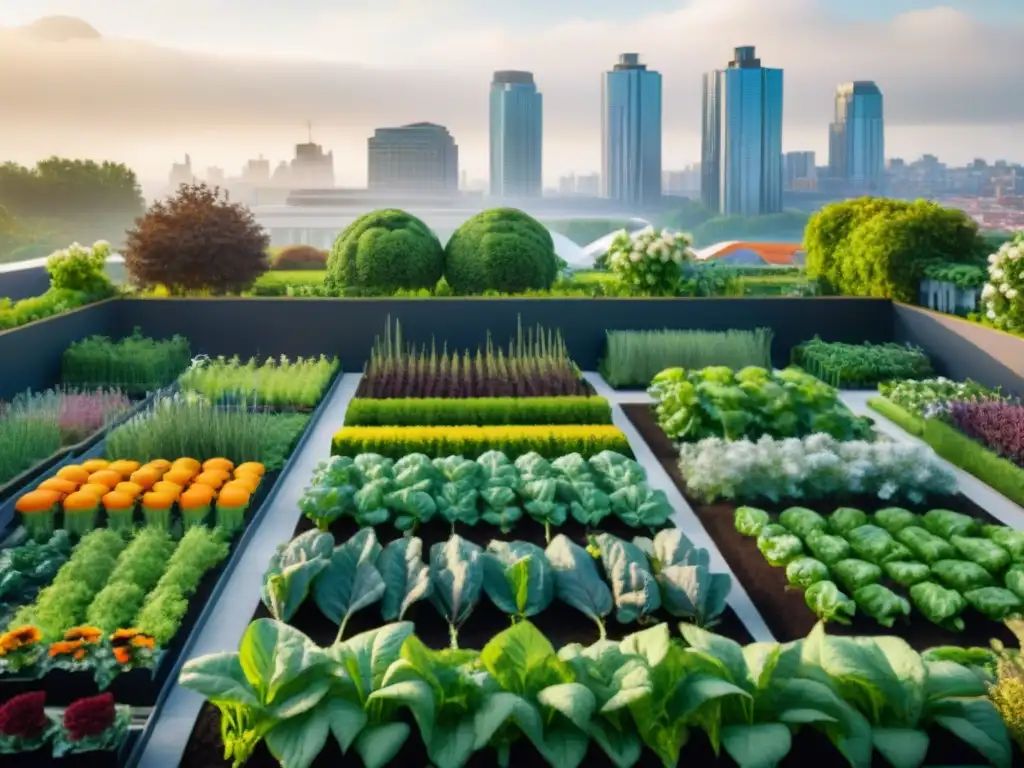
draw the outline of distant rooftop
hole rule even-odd
[[[532,73],[527,71],[510,70],[494,71],[492,84],[534,84],[534,77]]]

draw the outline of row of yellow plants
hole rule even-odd
[[[364,453],[376,453],[395,460],[411,453],[422,453],[432,457],[459,455],[474,459],[493,449],[514,457],[533,451],[547,458],[553,458],[572,453],[590,456],[605,450],[632,455],[626,436],[613,425],[530,425],[526,426],[432,426],[344,427],[335,434],[332,443],[332,454],[354,456]]]
[[[116,530],[131,531],[136,510],[140,509],[147,525],[170,529],[172,509],[176,506],[181,512],[185,527],[204,524],[212,507],[216,509],[216,523],[232,533],[243,525],[245,512],[263,477],[265,467],[256,461],[235,465],[227,458],[213,458],[201,463],[193,458],[183,457],[172,461],[157,459],[144,464],[130,460],[92,459],[60,468],[54,476],[46,479],[34,490],[19,497],[16,506],[26,530],[36,540],[46,540],[53,534],[56,514],[62,510],[64,528],[70,533],[80,536],[95,528],[100,507],[106,511],[107,527]]]

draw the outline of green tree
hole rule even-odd
[[[833,290],[848,295],[884,297],[909,302],[916,300],[920,281],[928,267],[937,264],[977,264],[986,250],[986,245],[974,222],[964,212],[921,200],[913,202],[867,197],[826,206],[810,220],[804,239],[808,276],[821,279]]]
[[[192,291],[209,291],[215,294],[238,293],[250,287],[269,267],[267,252],[269,237],[256,221],[250,210],[243,205],[231,202],[226,192],[201,185],[182,185],[173,197],[154,203],[127,234],[125,268],[131,281],[142,288],[162,286],[176,296]]]
[[[437,237],[422,220],[404,211],[396,209],[384,209],[365,214],[357,219],[337,237],[328,258],[325,285],[330,291],[340,291],[391,294],[400,289],[412,290],[433,288],[442,276],[444,264],[444,251]]]
[[[445,250],[445,278],[456,294],[477,294],[489,291],[504,293],[518,293],[529,290],[549,290],[558,275],[558,260],[550,233],[540,222],[520,210],[508,208],[495,208],[476,214],[460,226],[452,236]]]

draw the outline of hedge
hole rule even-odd
[[[467,426],[445,427],[428,426],[398,427],[344,427],[334,435],[331,454],[354,457],[363,453],[376,453],[396,460],[411,453],[422,453],[432,458],[459,455],[473,459],[491,450],[501,451],[513,459],[530,452],[535,452],[550,460],[571,453],[578,453],[587,458],[606,450],[633,457],[627,437],[616,427],[609,425],[533,426]]]
[[[493,398],[408,398],[382,399],[358,398],[351,401],[345,416],[345,426],[447,426],[608,424],[612,424],[611,409],[605,398],[594,396],[567,396],[563,397]]]
[[[1024,506],[1024,470],[993,452],[948,424],[938,419],[919,419],[885,398],[875,397],[868,400],[870,407],[909,433],[919,437],[939,455],[954,465],[975,477],[1019,505]]]

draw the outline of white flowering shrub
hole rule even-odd
[[[996,327],[1006,331],[1017,332],[1024,331],[1024,232],[1011,241],[1005,244],[988,258],[988,282],[984,285],[981,295],[986,317]]]
[[[955,476],[928,446],[880,440],[875,442],[857,441],[840,442],[824,434],[815,434],[802,439],[792,438],[776,440],[766,436],[755,442],[748,440],[731,441],[715,438],[681,444],[679,466],[690,493],[707,502],[719,499],[750,501],[761,499],[776,501],[786,498],[820,499],[851,495],[871,495],[886,500],[904,499],[919,504],[929,495],[951,495],[958,489]]]
[[[683,235],[664,230],[659,234],[651,226],[631,235],[624,230],[620,231],[613,240],[608,252],[608,263],[611,270],[632,293],[653,296],[671,296],[677,294],[681,277],[681,265],[693,258],[688,239]]]
[[[111,245],[105,241],[98,241],[91,246],[84,246],[76,242],[65,249],[54,252],[48,257],[46,268],[50,276],[50,287],[55,290],[65,290],[85,293],[98,297],[112,292],[112,286],[106,272],[106,263],[111,254]]]

